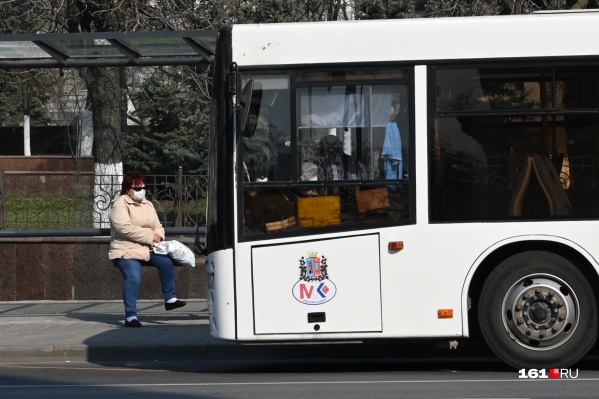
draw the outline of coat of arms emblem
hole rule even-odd
[[[299,260],[299,264],[300,274],[299,279],[293,287],[293,296],[300,302],[309,305],[317,305],[325,303],[331,300],[336,295],[336,285],[330,280],[328,272],[328,263],[325,255],[318,256],[318,252],[311,251],[307,253],[307,256],[302,256]]]

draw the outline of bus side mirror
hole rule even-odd
[[[240,107],[239,116],[239,126],[243,137],[253,137],[257,128],[261,105],[262,95],[262,91],[261,84],[251,79],[247,83],[242,90],[239,103]]]

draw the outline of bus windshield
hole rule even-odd
[[[407,82],[408,70],[341,71],[288,74],[246,74],[245,79],[254,79],[254,90],[262,90],[262,100],[258,115],[250,116],[257,119],[257,128],[253,137],[243,137],[240,151],[243,187],[242,202],[244,221],[240,237],[254,237],[276,231],[297,234],[309,229],[342,225],[346,228],[376,221],[388,224],[409,220],[411,211],[409,170],[410,126],[410,96]],[[292,91],[291,81],[295,82]]]

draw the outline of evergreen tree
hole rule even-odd
[[[147,172],[171,174],[175,173],[180,165],[186,173],[206,173],[205,160],[207,148],[207,134],[209,122],[208,116],[209,100],[199,92],[194,82],[190,82],[189,70],[171,69],[159,69],[156,74],[143,82],[140,89],[131,96],[136,108],[132,116],[142,127],[141,131],[133,132],[125,139],[124,148],[127,155],[125,162],[126,168],[139,170]]]
[[[17,83],[12,75],[3,71],[0,71],[0,126],[4,126],[17,125],[23,121],[21,91],[18,87]]]
[[[52,81],[51,77],[47,75],[50,71],[4,71],[0,70],[0,126],[18,126],[23,124],[23,117],[26,113],[31,117],[31,126],[48,124],[52,122],[48,111],[47,104],[50,97],[49,92]]]

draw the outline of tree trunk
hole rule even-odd
[[[24,156],[30,156],[31,154],[31,142],[30,121],[30,115],[26,114],[27,115],[24,115],[23,127],[24,141]]]
[[[30,141],[31,137],[30,126],[30,118],[31,110],[32,96],[30,84],[30,80],[27,78],[22,81],[23,108],[23,138],[24,156],[31,156],[31,148]]]
[[[122,117],[121,104],[121,94],[118,69],[114,68],[91,68],[83,73],[91,106],[93,126],[95,166],[94,208],[94,227],[109,227],[108,216],[111,200],[120,192],[120,183],[122,179],[122,138],[121,121]]]

